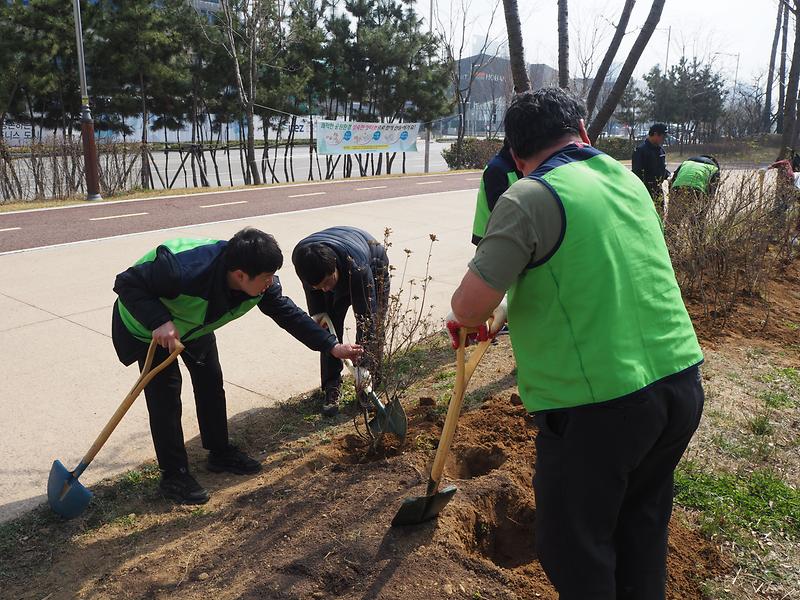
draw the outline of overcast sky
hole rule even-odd
[[[777,0],[667,0],[657,31],[653,34],[634,75],[639,76],[657,63],[663,67],[669,48],[669,63],[673,64],[683,55],[713,60],[717,66],[733,83],[738,57],[739,61],[739,83],[748,83],[768,70],[769,56],[777,13]],[[579,74],[577,63],[580,48],[591,48],[591,35],[596,31],[599,39],[595,68],[601,60],[613,32],[611,23],[617,22],[625,0],[569,0],[570,42],[570,58],[572,75]],[[557,66],[557,0],[518,0],[527,62]],[[433,0],[443,22],[448,23],[448,12],[452,7],[457,14],[462,1],[467,4],[471,31],[468,35],[471,42],[486,30],[491,16],[493,0]],[[651,7],[651,0],[638,0],[629,24],[625,41],[618,55],[619,63],[624,59]],[[505,37],[505,24],[501,0],[493,28],[493,35]],[[427,20],[430,0],[418,0],[416,7],[419,14]],[[793,22],[789,22],[790,36],[788,52],[790,59]]]

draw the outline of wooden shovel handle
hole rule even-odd
[[[81,463],[84,469],[91,462],[142,391],[147,386],[151,380],[174,361],[184,348],[183,344],[177,339],[174,351],[156,367],[151,370],[152,363],[157,345],[153,339],[150,344],[144,366],[139,377],[131,390],[112,416],[84,457]]]
[[[427,495],[433,495],[438,488],[450,447],[454,437],[457,424],[463,403],[466,388],[478,364],[490,345],[492,340],[487,340],[479,343],[470,356],[469,361],[465,361],[465,348],[468,329],[463,328],[459,330],[459,345],[456,351],[457,364],[456,381],[452,398],[449,404],[445,422],[434,460],[428,485]]]

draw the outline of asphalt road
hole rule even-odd
[[[414,195],[475,189],[478,185],[480,173],[444,173],[422,176],[391,177],[267,186],[251,189],[235,190],[78,205],[53,209],[33,209],[0,214],[0,254],[55,245],[172,228],[310,209]]]

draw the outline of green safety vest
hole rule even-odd
[[[229,322],[240,317],[258,304],[262,297],[261,295],[246,300],[232,310],[225,313],[214,322],[206,323],[205,319],[208,307],[208,300],[200,297],[182,294],[174,298],[159,297],[159,299],[169,312],[183,342],[188,342],[208,334]],[[123,322],[132,335],[141,341],[149,343],[152,337],[152,332],[133,317],[120,298],[117,303],[119,312]],[[161,243],[174,254],[178,255],[182,252],[204,245],[218,244],[219,240],[207,239],[176,239]],[[136,262],[135,265],[153,261],[156,256],[157,249],[153,249]]]
[[[485,189],[484,181],[482,176],[478,194],[475,214],[473,224],[473,239],[480,239],[484,237],[489,219],[491,214]],[[512,170],[507,173],[508,187],[509,187],[518,180],[517,171]]]
[[[717,166],[713,164],[704,163],[688,160],[682,163],[671,186],[672,189],[681,188],[689,188],[697,190],[704,193],[708,192],[711,179],[720,170]]]
[[[647,190],[637,177],[613,159],[589,146],[570,145],[549,159],[530,176],[549,187],[564,208],[565,224],[562,241],[552,255],[528,267],[508,292],[510,334],[518,368],[518,385],[524,406],[531,412],[605,402],[633,393],[657,381],[702,362],[702,354],[675,277],[657,215]]]

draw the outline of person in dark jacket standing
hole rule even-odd
[[[370,371],[374,388],[379,386],[383,341],[383,326],[390,290],[389,260],[384,246],[368,233],[355,227],[337,226],[313,234],[300,241],[293,251],[292,260],[298,276],[303,283],[309,315],[327,313],[332,320],[337,338],[342,341],[345,316],[351,305],[356,318],[356,342],[364,346],[365,351],[360,367]],[[341,383],[342,360],[328,353],[321,353],[321,385],[324,396],[322,413],[327,417],[338,413]]]
[[[663,207],[664,203],[663,190],[661,185],[663,181],[669,179],[670,173],[666,168],[666,155],[663,145],[667,130],[663,123],[656,123],[650,127],[647,138],[637,146],[632,155],[632,170],[646,186],[655,203],[660,215],[663,215]]]
[[[258,472],[262,465],[228,442],[226,401],[214,330],[244,314],[255,306],[309,348],[341,358],[358,358],[363,350],[357,345],[341,344],[284,295],[276,271],[282,266],[283,256],[273,236],[256,229],[247,228],[240,231],[229,241],[206,239],[177,239],[164,242],[115,278],[114,290],[119,296],[113,307],[112,338],[119,359],[125,366],[137,361],[142,368],[151,338],[159,344],[154,364],[174,350],[177,339],[186,346],[181,355],[192,379],[202,444],[209,451],[207,467],[210,471],[246,474]],[[181,424],[181,374],[175,361],[152,380],[145,390],[150,426],[161,475],[159,487],[163,494],[182,503],[199,504],[209,501],[209,493],[190,475]]]

